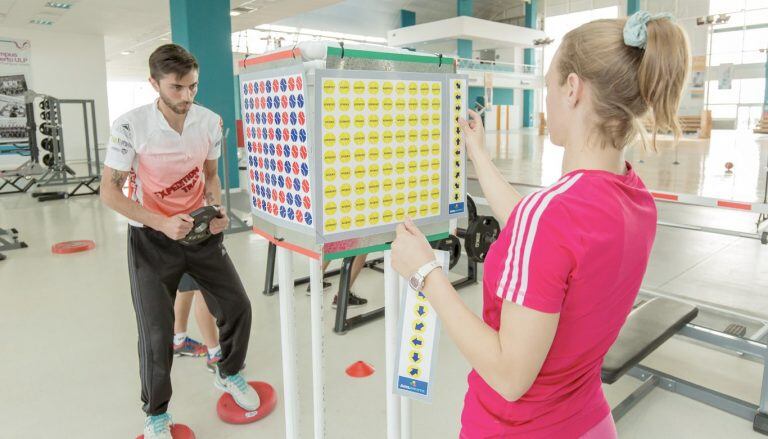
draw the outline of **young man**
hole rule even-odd
[[[217,160],[220,155],[222,132],[221,117],[192,102],[197,91],[199,67],[194,57],[181,46],[169,44],[158,47],[149,58],[150,82],[161,97],[155,102],[131,111],[115,120],[106,156],[101,188],[101,199],[106,205],[129,219],[128,238],[128,266],[132,297],[138,325],[140,370],[143,409],[147,415],[144,431],[145,439],[171,439],[170,428],[172,423],[167,411],[172,392],[170,374],[173,357],[174,297],[182,275],[187,272],[201,286],[211,312],[217,319],[220,331],[221,358],[215,380],[215,387],[231,394],[239,406],[248,411],[256,410],[260,403],[258,396],[239,373],[247,352],[251,321],[250,301],[223,244],[223,231],[229,223],[225,211],[209,225],[212,237],[198,244],[185,245],[177,241],[185,237],[192,227],[193,219],[189,214],[203,205],[220,205],[221,185],[217,172]],[[122,188],[130,176],[128,195],[123,194]]]

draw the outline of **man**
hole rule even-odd
[[[132,297],[138,325],[140,370],[143,408],[146,414],[144,433],[146,439],[171,439],[170,428],[172,422],[167,411],[172,392],[170,374],[173,357],[174,297],[183,273],[188,273],[202,288],[205,299],[220,328],[221,358],[215,380],[215,387],[231,394],[239,406],[248,411],[257,410],[260,398],[239,373],[246,357],[251,321],[251,307],[244,288],[223,244],[222,231],[229,225],[225,211],[210,224],[211,237],[201,243],[187,246],[177,241],[185,237],[192,227],[194,219],[188,214],[205,205],[220,205],[221,183],[217,174],[217,160],[220,155],[222,132],[222,119],[211,111],[193,103],[197,91],[199,67],[193,55],[178,45],[168,44],[157,48],[149,58],[150,82],[161,97],[155,102],[131,111],[116,120],[112,129],[101,185],[101,199],[106,205],[129,219],[128,238],[128,266]],[[121,190],[130,176],[128,195]]]

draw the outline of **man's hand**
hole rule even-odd
[[[209,225],[209,229],[212,234],[216,234],[220,233],[226,229],[229,224],[229,220],[224,207],[219,207],[220,216],[210,221]]]
[[[179,240],[185,237],[193,228],[194,220],[189,214],[179,214],[174,216],[165,218],[159,225],[158,230],[160,231],[173,240]]]

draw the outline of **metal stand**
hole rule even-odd
[[[352,317],[347,318],[348,305],[348,301],[350,293],[351,267],[355,257],[348,257],[343,260],[341,269],[339,289],[337,297],[337,305],[334,332],[341,335],[354,328],[380,318],[385,315],[386,306],[375,310]]]
[[[31,188],[37,181],[36,179],[30,176],[16,173],[16,171],[9,171],[6,173],[0,173],[0,194],[21,193],[25,192]],[[5,186],[10,186],[11,190],[5,190]],[[23,186],[19,185],[20,179]]]
[[[324,346],[322,306],[323,300],[323,290],[322,286],[323,278],[320,261],[316,259],[310,259],[310,291],[311,296],[310,305],[313,378],[313,401],[314,423],[314,439],[325,439],[325,398],[324,371]]]
[[[19,241],[18,236],[18,230],[14,228],[7,230],[0,227],[0,251],[6,251],[27,248],[28,246],[25,242]],[[4,237],[8,236],[9,238]]]
[[[25,110],[27,117],[27,130],[29,158],[25,163],[12,170],[0,171],[0,181],[2,181],[2,185],[0,185],[0,194],[17,193],[23,193],[30,189],[37,181],[34,176],[42,175],[45,171],[39,164],[39,150],[37,144],[36,132],[37,128],[34,117],[34,95],[28,92],[25,96]],[[22,186],[18,184],[23,178],[27,183]],[[11,186],[10,190],[3,190],[7,186]]]
[[[230,221],[228,226],[224,233],[226,234],[237,233],[251,230],[251,228],[246,221],[235,215],[231,208],[231,202],[229,182],[228,156],[228,152],[226,144],[226,139],[229,131],[228,127],[222,138],[222,155],[224,171],[223,170],[224,177],[225,207],[227,215]]]
[[[385,359],[386,371],[385,389],[387,426],[386,439],[404,439],[402,430],[410,431],[410,426],[405,426],[402,421],[401,404],[404,398],[394,393],[392,386],[394,379],[398,341],[397,336],[399,308],[400,277],[391,266],[391,251],[387,250],[384,254],[384,290],[385,308],[390,311],[385,315],[385,339],[386,355]]]
[[[758,218],[756,225],[757,227],[757,231],[761,237],[761,242],[764,244],[768,244],[768,231],[766,230],[768,227],[768,214],[761,213]],[[763,203],[768,203],[768,162],[765,167],[766,175],[766,180],[764,188]]]
[[[300,423],[298,375],[298,364],[296,352],[297,340],[295,328],[294,287],[292,280],[293,256],[291,251],[280,246],[276,251],[279,268],[281,346],[282,352],[285,417],[285,439],[296,439],[300,437]],[[310,262],[311,316],[311,335],[313,390],[314,439],[325,439],[324,343],[322,309],[322,273],[319,259],[311,258]]]
[[[276,250],[279,270],[279,282],[281,294],[279,296],[281,338],[285,416],[285,439],[295,439],[299,437],[299,414],[298,362],[295,349],[297,344],[295,329],[294,286],[292,281],[293,256],[290,250],[281,247]]]
[[[274,272],[276,256],[276,252],[277,246],[271,242],[268,245],[268,254],[266,267],[265,286],[262,292],[264,295],[269,296],[273,295],[279,290],[278,286],[274,284]],[[304,285],[310,282],[310,276],[306,276],[294,280],[294,286]],[[341,273],[341,269],[334,269],[324,273],[324,278],[326,278],[337,275]]]
[[[49,105],[46,111],[50,111],[51,134],[53,161],[49,168],[37,181],[37,187],[56,186],[76,184],[74,189],[66,191],[39,191],[32,194],[40,202],[67,198],[77,196],[98,194],[101,176],[96,121],[95,102],[91,99],[84,100],[76,99],[58,99],[48,96],[40,95]],[[75,171],[67,165],[63,139],[63,130],[61,104],[73,104],[82,106],[85,137],[84,135],[88,175],[83,177],[77,177]]]

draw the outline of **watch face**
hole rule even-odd
[[[419,276],[415,275],[409,279],[409,284],[411,288],[417,291],[419,290],[420,286],[420,281]]]

